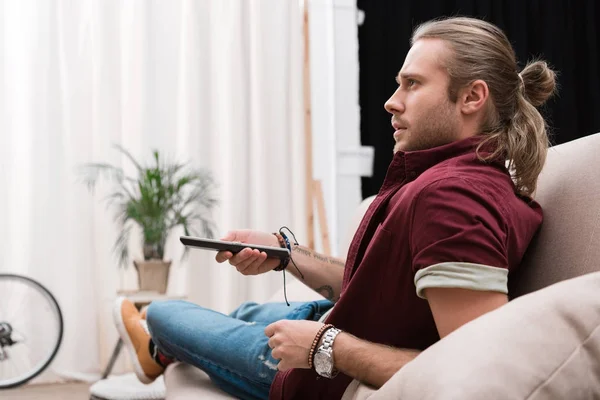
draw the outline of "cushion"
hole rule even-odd
[[[236,399],[222,391],[214,385],[206,373],[199,369],[187,364],[181,363],[170,364],[164,374],[165,384],[167,389],[166,394],[166,398],[170,400],[207,399]]]
[[[562,399],[579,400],[600,398],[600,271],[561,282],[514,300],[506,305],[463,326],[429,348],[397,373],[375,393],[346,398],[377,400],[382,399],[417,399],[426,400],[439,399],[450,400],[455,399],[468,400],[472,399],[533,400]]]
[[[530,246],[521,267],[515,275],[509,275],[509,292],[512,297],[531,292],[559,281],[600,270],[600,209],[600,164],[597,159],[600,152],[600,133],[549,148],[546,164],[539,178],[536,199],[542,206],[544,214],[544,220],[539,233]]]

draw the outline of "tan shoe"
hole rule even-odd
[[[121,297],[116,300],[113,312],[113,317],[120,336],[132,359],[136,375],[140,381],[147,384],[152,382],[164,372],[164,368],[154,361],[149,351],[150,336],[147,328],[146,321],[142,319],[140,313],[132,303],[125,298]]]
[[[149,306],[150,305],[146,305],[142,307],[140,311],[140,318],[144,320],[148,319],[147,318],[147,310]]]

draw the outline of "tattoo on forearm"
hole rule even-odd
[[[311,256],[312,254],[312,252],[306,249],[302,248],[299,246],[295,246],[293,249],[294,252],[297,252],[306,256]]]
[[[334,298],[334,291],[332,287],[328,285],[325,285],[315,289],[316,292],[322,295],[328,300],[333,300]]]
[[[312,256],[316,259],[322,262],[328,263],[328,258],[319,254],[316,254],[316,253]]]
[[[308,257],[312,257],[317,260],[322,262],[330,264],[344,267],[345,265],[344,261],[341,261],[337,259],[324,256],[317,253],[314,253],[310,250],[299,246],[295,246],[292,250],[294,252],[299,253],[303,255]]]
[[[331,258],[330,257],[329,262],[331,264],[344,267],[345,265],[345,263],[344,262],[337,259]]]
[[[345,263],[335,258],[330,257],[326,257],[318,254],[314,254],[314,258],[324,263],[326,263],[330,264],[344,267]]]

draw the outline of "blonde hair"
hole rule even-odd
[[[482,146],[490,142],[495,145],[495,151],[482,161],[501,156],[507,158],[518,193],[531,197],[537,186],[537,179],[544,165],[549,144],[546,122],[536,108],[544,103],[554,93],[556,86],[556,75],[544,61],[536,60],[529,62],[522,71],[518,73],[515,53],[505,34],[498,27],[478,19],[462,17],[455,17],[427,22],[416,28],[411,39],[411,45],[422,38],[436,38],[448,42],[453,53],[446,61],[446,67],[450,77],[448,92],[451,101],[456,103],[459,90],[476,80],[484,80],[489,87],[490,99],[487,115],[480,129],[487,137],[478,147],[478,154]]]

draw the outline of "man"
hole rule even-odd
[[[548,143],[545,122],[535,107],[542,104],[554,91],[555,75],[542,61],[529,64],[519,74],[510,41],[497,27],[474,18],[453,18],[425,23],[415,30],[405,62],[396,79],[399,87],[385,105],[394,128],[395,154],[382,188],[361,222],[345,261],[321,256],[302,246],[290,245],[296,267],[287,270],[333,302],[294,303],[290,308],[282,304],[245,304],[228,317],[185,302],[168,302],[151,304],[147,316],[148,334],[143,319],[129,303],[120,300],[116,319],[119,330],[134,355],[137,375],[144,381],[152,381],[173,358],[203,368],[221,388],[240,398],[340,398],[352,378],[378,387],[430,345],[470,321],[507,303],[507,274],[518,267],[530,241],[542,222],[541,208],[531,198],[546,155]],[[230,261],[245,276],[269,272],[280,265],[256,250],[246,249],[236,255],[226,252],[217,253],[217,262]],[[282,244],[274,234],[251,231],[232,231],[223,239],[275,246]],[[323,331],[324,323],[334,325]]]

